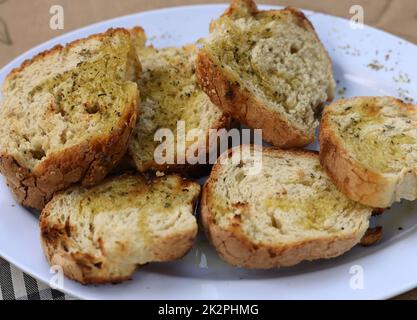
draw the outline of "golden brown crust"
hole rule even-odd
[[[320,154],[320,161],[323,167],[336,186],[347,196],[353,200],[376,207],[382,207],[376,203],[385,202],[379,194],[383,193],[383,177],[357,164],[340,144],[334,134],[327,125],[326,115],[323,115],[321,123],[319,136]]]
[[[203,188],[201,199],[201,218],[204,229],[208,239],[216,249],[223,260],[235,266],[253,269],[265,269],[295,265],[305,260],[312,260],[324,258],[332,258],[340,255],[348,250],[358,243],[359,239],[353,235],[336,235],[333,239],[323,238],[319,238],[288,244],[266,245],[264,244],[260,245],[254,244],[247,236],[243,235],[238,218],[228,229],[223,229],[215,223],[212,210],[215,199],[212,198],[214,186],[220,178],[219,171],[221,166],[218,162],[214,167],[210,176]],[[305,150],[297,150],[285,151],[273,148],[263,148],[263,152],[272,153],[289,153],[307,157],[317,157],[317,153]],[[229,149],[222,157],[227,157],[231,156],[233,149]]]
[[[375,208],[386,208],[390,206],[394,200],[394,196],[397,185],[396,181],[363,165],[353,158],[353,156],[343,147],[342,142],[331,127],[331,121],[330,119],[331,105],[324,112],[321,120],[319,136],[320,154],[320,162],[327,173],[340,191],[353,200]],[[344,104],[347,100],[339,100],[334,104]],[[395,101],[407,108],[410,106],[405,104],[399,100]],[[364,97],[361,99],[368,99],[368,97]]]
[[[196,75],[200,86],[206,94],[210,97],[211,101],[222,109],[227,114],[232,116],[242,123],[253,128],[258,128],[262,129],[262,136],[264,140],[276,146],[286,148],[298,147],[308,145],[314,141],[314,134],[306,134],[300,130],[292,126],[284,119],[275,112],[257,100],[254,96],[234,82],[229,80],[224,72],[222,72],[204,52],[200,51],[197,58],[196,69]]]
[[[14,157],[6,154],[0,155],[0,172],[6,177],[8,186],[10,187],[17,201],[25,206],[37,209],[42,209],[51,198],[54,192],[65,189],[74,183],[81,181],[82,185],[86,187],[90,187],[101,181],[105,176],[122,158],[126,151],[127,146],[127,142],[136,123],[136,117],[137,100],[135,100],[122,116],[118,124],[113,130],[111,134],[102,136],[93,140],[81,143],[50,156],[32,171],[20,165]]]
[[[129,276],[123,275],[112,274],[107,266],[97,261],[93,256],[86,254],[65,252],[54,242],[61,241],[65,244],[69,239],[64,226],[57,226],[49,227],[46,218],[48,214],[45,212],[45,219],[40,219],[41,235],[41,244],[47,260],[51,266],[62,266],[65,276],[72,280],[78,281],[83,284],[93,284],[118,283],[128,280],[137,268],[135,267],[130,267],[130,273],[125,271]]]
[[[302,147],[314,142],[314,132],[307,132],[296,127],[290,124],[287,119],[273,111],[237,83],[231,80],[226,73],[213,63],[209,56],[200,50],[196,64],[196,73],[197,79],[201,87],[215,104],[227,113],[246,125],[253,128],[258,128],[263,130],[263,139],[277,147],[286,148]],[[319,38],[313,26],[306,16],[300,11],[294,8],[290,7],[280,10],[259,11],[256,4],[253,0],[233,0],[230,6],[222,16],[232,16],[239,13],[239,6],[244,6],[247,14],[254,15],[266,13],[272,15],[279,13],[289,13],[295,18],[300,26],[314,33],[317,40],[321,43]],[[334,97],[334,90],[328,90],[328,102],[332,101]],[[215,21],[213,21],[210,27],[211,32],[215,27]],[[332,63],[329,54],[326,52],[330,66]],[[319,111],[324,104],[318,107]]]
[[[6,177],[8,185],[11,189],[17,201],[25,206],[41,210],[51,198],[54,192],[64,189],[76,182],[81,182],[83,186],[90,187],[100,182],[111,169],[121,160],[127,149],[127,142],[135,125],[137,116],[137,107],[139,100],[139,93],[121,116],[119,121],[110,134],[106,135],[81,143],[49,156],[31,171],[23,166],[10,154],[0,154],[0,172]],[[102,39],[120,32],[131,35],[125,28],[108,29],[103,34],[95,34],[83,39],[76,40],[65,46],[58,45],[35,56],[31,59],[25,61],[18,67],[12,70],[7,77],[7,81],[18,75],[21,71],[37,61],[42,60],[57,52],[68,49],[91,39]]]
[[[377,227],[368,229],[365,234],[362,238],[360,242],[361,245],[367,247],[367,246],[371,246],[377,243],[382,239],[383,233],[383,228],[380,226]]]
[[[141,150],[137,146],[129,148],[129,153],[138,171],[143,173],[148,172],[153,172],[178,173],[187,176],[196,177],[200,177],[209,173],[210,167],[209,163],[199,164],[191,164],[186,161],[182,164],[177,163],[165,164],[160,164],[156,162],[154,158],[149,157],[145,160],[140,156]],[[193,72],[188,69],[194,69],[194,65],[189,64],[185,64],[179,61],[173,61],[163,56],[158,56],[158,51],[151,45],[146,44],[147,39],[144,29],[140,27],[136,27],[129,30],[133,36],[136,49],[140,58],[143,54],[143,58],[148,57],[154,66],[148,66],[152,75],[154,68],[161,68],[156,66],[154,60],[162,60],[173,68],[181,71],[181,77],[187,77],[191,76]],[[216,106],[213,111],[218,113],[213,120],[210,120],[208,128],[204,130],[206,135],[204,142],[195,148],[205,145],[205,149],[209,154],[212,144],[209,138],[209,130],[229,129],[231,118],[220,112]],[[166,54],[172,55],[173,54],[178,55],[178,58],[185,57],[195,57],[198,48],[193,44],[189,44],[179,48],[166,48]],[[154,99],[159,103],[161,102],[158,97],[151,94],[151,100]],[[144,85],[143,90],[152,92],[152,89]],[[197,93],[201,93],[199,88],[195,89]],[[132,137],[132,140],[137,140],[139,137]],[[181,97],[183,103],[188,102]],[[186,148],[186,152],[189,153],[189,148]],[[166,81],[166,79],[161,78],[161,81]],[[176,152],[173,157],[176,158]],[[141,52],[145,49],[145,53]],[[147,96],[147,92],[143,93]],[[167,89],[167,95],[169,90]]]
[[[114,267],[100,261],[88,254],[67,252],[63,249],[62,244],[70,245],[70,234],[65,225],[58,225],[50,226],[48,221],[49,209],[47,205],[42,213],[40,221],[41,235],[41,243],[46,259],[51,266],[57,265],[61,266],[66,277],[84,284],[93,284],[120,283],[129,280],[136,270],[138,266],[126,264],[119,274],[115,273]],[[191,232],[169,236],[160,240],[153,249],[157,254],[155,258],[161,261],[167,262],[176,260],[186,255],[192,247],[197,233],[197,228]],[[103,256],[106,253],[102,252]],[[178,252],[181,253],[179,257]]]
[[[384,208],[374,208],[372,212],[372,216],[379,216],[383,214],[385,210]]]
[[[244,5],[247,11],[251,14],[255,14],[259,11],[256,4],[253,0],[232,0],[232,1],[229,7],[222,16],[231,16],[235,14],[239,9],[240,5]]]
[[[37,54],[30,59],[25,60],[20,66],[15,68],[10,71],[5,80],[6,81],[10,80],[17,75],[23,70],[32,64],[40,60],[42,60],[55,53],[64,50],[68,50],[71,48],[75,47],[81,43],[85,42],[92,39],[98,39],[98,40],[114,35],[115,33],[122,32],[126,34],[126,35],[130,35],[129,31],[123,28],[109,28],[106,32],[98,34],[94,34],[82,39],[78,39],[71,42],[64,46],[59,44],[54,46],[50,49],[44,51]]]
[[[132,161],[134,162],[136,167],[139,172],[148,172],[146,171],[156,172],[158,171],[168,173],[176,173],[187,176],[198,178],[209,174],[211,165],[209,163],[205,164],[197,164],[193,165],[189,164],[158,164],[154,161],[149,161],[145,162],[139,161],[135,163],[135,158],[130,149],[128,150],[131,155]],[[224,114],[214,123],[210,129],[216,130],[224,128],[226,129],[230,128],[231,124],[231,118]],[[210,138],[209,133],[207,133],[206,140],[206,148],[208,154],[215,146],[213,145],[214,141],[211,141]]]
[[[49,202],[44,208],[40,216],[39,222],[41,237],[41,243],[46,259],[51,266],[58,265],[63,268],[63,271],[66,277],[84,284],[94,284],[119,283],[130,279],[138,266],[131,263],[122,264],[113,262],[106,258],[106,253],[102,238],[97,239],[99,251],[97,256],[82,252],[82,247],[78,250],[74,250],[74,242],[71,237],[78,225],[73,225],[68,221],[52,225],[50,217],[53,207],[56,204]],[[167,262],[176,260],[187,254],[192,247],[197,234],[197,227],[178,233],[165,235],[154,242],[152,247],[153,257],[155,261]],[[178,188],[191,188],[191,185],[196,183],[176,175],[179,182]],[[196,195],[190,201],[194,206],[199,195]],[[146,180],[148,184],[159,178],[154,177]],[[124,256],[123,245],[120,246],[120,256]],[[135,175],[139,179],[145,179],[143,176]],[[131,174],[125,174],[126,177]],[[108,178],[107,181],[113,178]]]

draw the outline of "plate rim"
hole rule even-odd
[[[51,43],[59,41],[61,39],[72,36],[74,34],[85,31],[91,28],[98,27],[103,24],[107,24],[119,20],[125,20],[140,14],[152,14],[160,12],[181,10],[185,9],[204,8],[210,7],[212,8],[227,7],[228,3],[219,3],[215,4],[206,4],[186,5],[166,7],[157,9],[151,9],[128,14],[96,22],[73,30],[69,31],[45,41],[31,48],[20,54],[4,65],[0,70],[0,75],[14,64],[21,60],[24,56],[31,54],[32,56],[37,53],[31,53],[34,52],[41,52],[48,49],[40,49],[44,47],[52,48]],[[364,28],[368,28],[375,32],[379,32],[402,41],[406,44],[417,47],[417,44],[410,41],[385,30],[364,23]],[[307,14],[307,19],[311,15],[317,15],[315,14],[326,16],[335,19],[339,19],[348,22],[348,18],[333,15],[326,13],[297,7],[297,8]],[[267,5],[259,4],[258,7],[265,10],[281,9],[286,6],[274,5]]]
[[[35,46],[20,54],[2,67],[0,70],[0,76],[6,77],[8,73],[26,60],[38,53],[48,49],[59,43],[64,44],[69,42],[63,39],[72,38],[76,39],[76,35],[80,33],[85,33],[92,34],[89,30],[114,23],[132,18],[144,14],[154,14],[185,10],[210,8],[223,9],[227,7],[228,3],[218,3],[216,4],[208,4],[188,5],[176,6],[140,11],[108,19],[96,22],[67,32],[43,42]],[[392,291],[388,294],[375,294],[369,299],[388,299],[402,294],[417,287],[417,278],[415,283],[402,286],[402,288]],[[380,33],[393,39],[401,41],[405,44],[417,48],[417,44],[387,31],[365,24],[363,28]],[[21,271],[31,276],[41,282],[49,286],[50,285],[32,273],[31,269],[24,268],[13,257],[0,254],[5,260],[15,266]],[[307,16],[316,15],[321,15],[333,19],[342,20],[345,22],[350,22],[347,18],[316,11],[300,8]],[[59,290],[71,296],[81,299],[87,299],[81,294],[68,290],[64,287]],[[258,5],[262,9],[279,9],[285,7],[276,5]],[[25,207],[23,210],[28,211]]]

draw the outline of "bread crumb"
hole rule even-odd
[[[360,242],[361,245],[366,247],[369,246],[373,245],[377,243],[381,240],[383,233],[383,228],[379,226],[379,227],[374,228],[370,228],[368,229],[363,237]]]
[[[165,176],[165,173],[160,171],[157,171],[156,174],[157,177],[161,177]]]
[[[383,66],[378,60],[373,60],[372,62],[368,64],[368,67],[372,69],[373,70],[378,71],[384,68],[384,64]]]
[[[393,77],[393,80],[397,83],[407,83],[405,84],[411,83],[411,80],[408,74],[406,73],[400,72],[398,76],[399,77]]]

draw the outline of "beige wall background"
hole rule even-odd
[[[36,45],[61,34],[102,20],[136,12],[166,7],[190,4],[215,3],[229,2],[226,0],[97,0],[0,0],[0,67],[2,67],[16,56]],[[353,4],[363,5],[365,12],[365,23],[386,30],[409,40],[417,44],[417,0],[263,0],[258,3],[270,4],[289,5],[350,18],[349,9]],[[65,12],[65,30],[50,30],[49,25],[49,8],[56,4],[63,5]]]
[[[224,3],[229,1],[205,0],[0,0],[0,68],[14,58],[32,47],[61,34],[106,19],[141,11],[181,5],[209,3]],[[353,4],[362,5],[365,12],[365,23],[380,28],[404,38],[417,44],[417,0],[272,0],[258,0],[259,3],[265,4],[288,5],[312,10],[348,18],[350,17],[349,10]],[[50,30],[49,25],[50,16],[49,11],[51,6],[56,4],[64,6],[65,16],[65,30]],[[399,298],[405,299],[417,299],[417,289]]]

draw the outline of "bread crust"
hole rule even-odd
[[[99,40],[106,37],[110,37],[115,34],[121,32],[127,34],[125,35],[130,35],[129,31],[123,28],[111,28],[106,31],[102,33],[97,34],[93,34],[85,38],[75,40],[69,43],[64,46],[59,44],[47,50],[41,52],[37,54],[31,58],[24,60],[20,66],[13,69],[10,72],[6,77],[6,81],[10,80],[15,77],[23,70],[32,64],[40,60],[42,60],[55,53],[60,51],[69,49],[75,47],[81,43],[93,39],[97,39]]]
[[[226,71],[217,66],[202,49],[197,56],[196,69],[197,80],[201,87],[215,104],[227,113],[249,127],[262,129],[263,139],[277,147],[286,148],[293,148],[306,146],[314,141],[314,132],[308,132],[294,126],[283,116],[274,111],[229,77]],[[293,8],[289,7],[279,11],[275,10],[265,11],[267,13],[272,15],[277,12],[287,11],[291,13],[297,20],[300,26],[314,33],[317,40],[321,43],[319,38],[312,24],[302,12]],[[247,9],[249,14],[254,15],[260,12],[253,0],[234,0],[223,16],[233,16],[239,9],[239,3],[243,2]],[[334,97],[334,92],[328,89],[328,102],[332,101]],[[213,21],[210,27],[212,31],[215,27],[215,22]],[[330,57],[326,51],[329,64],[332,65]],[[317,107],[321,109],[324,103]]]
[[[5,153],[0,153],[0,171],[6,178],[7,184],[11,189],[16,200],[24,206],[41,210],[52,197],[54,192],[65,189],[74,183],[79,182],[85,187],[91,187],[101,181],[112,168],[121,160],[127,149],[127,142],[136,124],[139,101],[139,92],[125,109],[118,122],[112,129],[111,134],[104,134],[88,141],[84,141],[54,154],[49,155],[32,170],[25,167],[11,154]],[[31,59],[26,60],[18,67],[12,70],[6,79],[10,80],[32,64],[40,60],[46,59],[57,52],[71,48],[91,39],[101,39],[111,36],[116,33],[121,32],[129,36],[130,34],[126,29],[125,28],[110,29],[104,33],[92,35],[86,38],[73,41],[65,46],[59,45],[38,54]]]
[[[57,265],[61,266],[66,277],[70,279],[86,285],[91,284],[97,285],[110,283],[117,284],[131,279],[138,266],[130,264],[121,265],[116,275],[113,266],[104,263],[98,268],[94,266],[98,264],[96,260],[92,255],[80,253],[68,253],[60,246],[54,245],[58,242],[68,242],[69,238],[65,231],[65,225],[49,227],[46,217],[40,221],[41,233],[41,245],[48,263],[52,266]],[[154,250],[159,253],[159,259],[166,262],[173,261],[181,258],[186,255],[191,248],[197,235],[197,229],[190,232],[162,238]],[[49,209],[47,205],[42,216],[47,217]]]
[[[157,172],[176,173],[193,177],[200,177],[209,174],[210,167],[210,163],[198,164],[200,163],[194,164],[187,163],[181,164],[177,163],[169,164],[158,164],[154,159],[144,160],[137,156],[141,151],[129,146],[129,153],[136,167],[139,172]],[[136,27],[129,30],[133,37],[139,58],[145,63],[147,57],[158,56],[158,51],[151,45],[146,45],[147,38],[144,29],[140,27]],[[205,140],[203,141],[197,146],[198,150],[203,149],[207,150],[207,157],[212,148],[216,147],[213,141],[210,140],[209,130],[229,129],[231,125],[231,118],[220,112],[212,122],[211,120],[209,127],[205,133],[206,135]],[[187,57],[194,56],[197,51],[196,45],[188,44],[180,48],[176,48],[173,50],[181,50]],[[183,63],[176,62],[175,64],[169,67],[174,67],[178,70],[186,70],[194,66],[190,64],[183,65]],[[143,49],[151,51],[143,56],[141,50],[145,50]],[[164,50],[170,50],[174,48],[167,48]],[[181,77],[185,77],[180,71]],[[187,103],[185,99],[182,103]],[[161,60],[166,58],[160,57]],[[200,88],[196,89],[201,93],[200,92]],[[155,101],[159,101],[157,97]],[[185,152],[188,152],[188,147]],[[134,136],[132,140],[136,139]]]
[[[401,197],[401,190],[414,190],[417,183],[417,177],[415,172],[407,172],[403,177],[381,173],[365,166],[359,162],[345,149],[341,140],[331,128],[331,122],[330,117],[331,105],[324,110],[321,121],[319,134],[320,156],[320,162],[327,173],[340,191],[353,200],[375,208],[385,208],[390,207],[392,203]],[[392,98],[394,102],[405,108],[409,108],[409,105],[400,100]],[[335,105],[341,105],[349,101],[344,99],[335,102]],[[409,183],[414,180],[414,186],[407,187],[405,184]],[[374,99],[370,97],[363,97],[359,99]]]
[[[251,269],[267,269],[279,267],[286,267],[295,265],[305,260],[327,259],[338,256],[349,250],[359,242],[363,235],[335,235],[332,239],[326,238],[320,238],[288,244],[267,245],[263,244],[254,244],[242,231],[238,219],[227,229],[219,227],[214,221],[212,208],[215,200],[212,196],[214,186],[221,177],[219,176],[220,164],[216,164],[209,178],[203,188],[201,199],[201,221],[207,236],[209,240],[216,249],[222,259],[228,263],[236,266]],[[287,153],[296,154],[306,157],[317,157],[317,153],[305,150],[293,150],[285,151],[273,148],[263,148],[263,153]],[[227,157],[231,155],[236,148],[228,150],[221,157]]]
[[[19,163],[12,155],[6,154],[0,155],[0,171],[6,178],[7,184],[11,189],[16,200],[24,206],[41,210],[52,197],[54,192],[65,189],[74,183],[79,182],[85,187],[89,187],[93,186],[102,180],[111,169],[115,167],[119,161],[123,158],[127,148],[127,142],[136,123],[136,116],[137,100],[135,100],[121,118],[118,124],[111,134],[102,136],[95,139],[81,143],[50,156],[32,171],[19,164]]]
[[[383,227],[379,226],[377,227],[368,229],[365,234],[362,238],[360,242],[360,245],[366,247],[374,245],[381,241],[383,234]]]
[[[39,222],[40,228],[42,249],[48,262],[51,266],[58,265],[63,268],[63,271],[66,277],[84,284],[94,284],[119,283],[130,279],[136,270],[138,265],[130,263],[121,263],[113,261],[108,258],[101,238],[97,239],[100,255],[96,257],[81,250],[71,252],[68,249],[72,244],[71,234],[77,226],[66,223],[54,224],[49,221],[49,217],[55,204],[51,201],[44,208],[41,214]],[[180,233],[169,234],[159,238],[153,244],[152,250],[155,261],[165,262],[177,260],[187,254],[193,244],[197,234],[197,226],[195,223],[195,228],[191,228]],[[184,179],[179,176],[175,176],[180,180],[180,188],[189,188],[193,182]],[[112,256],[117,255],[124,256],[123,245],[121,245],[118,252],[113,252]],[[193,204],[198,199],[198,194],[191,201]],[[157,178],[147,179],[147,183],[151,183],[152,179],[159,179]],[[134,175],[139,179],[145,179],[139,175]]]
[[[135,158],[134,153],[129,147],[128,151],[133,162],[138,171],[143,173],[148,171],[155,172],[159,171],[169,173],[175,173],[187,176],[194,177],[201,177],[209,174],[210,170],[210,164],[198,164],[192,165],[188,163],[182,164],[159,164],[154,161],[142,162],[144,161],[135,161],[136,157]],[[214,123],[211,129],[213,130],[217,130],[225,128],[230,128],[231,122],[231,118],[224,114],[223,114],[219,120]],[[216,142],[210,140],[209,133],[207,133],[206,138],[206,150],[208,150],[207,154],[215,147],[214,143]]]
[[[4,153],[0,155],[0,171],[6,177],[8,185],[17,201],[25,206],[37,209],[42,209],[56,191],[62,190],[76,182],[81,182],[83,186],[90,187],[99,182],[118,162],[126,151],[126,144],[136,122],[139,97],[138,93],[121,116],[119,121],[115,126],[110,134],[100,136],[94,139],[77,144],[58,153],[52,154],[33,169],[32,171],[22,165],[10,154]],[[129,31],[122,29],[111,29],[102,34],[96,34],[84,39],[76,40],[70,43],[65,47],[58,45],[49,50],[45,51],[22,63],[20,67],[13,69],[7,78],[9,80],[18,75],[21,71],[37,61],[45,59],[59,51],[68,49],[90,39],[101,39],[112,35],[117,32],[123,32],[129,35]]]
[[[224,72],[221,72],[219,67],[215,65],[211,59],[201,50],[198,55],[196,67],[196,75],[200,86],[206,94],[210,97],[211,101],[222,109],[227,114],[234,117],[240,122],[253,128],[262,128],[262,138],[273,145],[288,148],[303,146],[310,144],[314,141],[314,135],[307,134],[292,126],[284,119],[259,101],[251,94],[246,90],[240,87],[240,85],[230,80]]]

